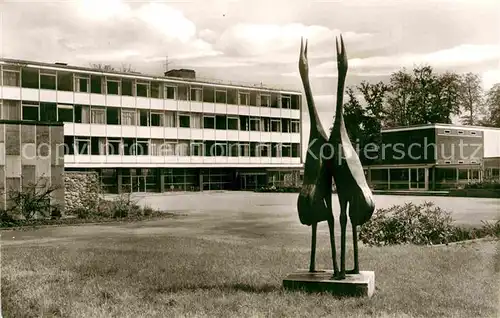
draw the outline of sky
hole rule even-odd
[[[41,1],[0,1],[0,56],[5,57],[88,66],[92,63],[112,64],[116,67],[129,64],[135,71],[156,75],[163,74],[167,55],[170,68],[191,68],[196,70],[197,76],[237,82],[260,83],[274,87],[303,90],[298,71],[298,60],[301,36],[307,37],[311,83],[319,115],[326,130],[330,127],[333,119],[337,79],[335,37],[342,33],[349,61],[347,85],[355,85],[364,80],[372,82],[386,81],[391,73],[405,67],[409,69],[416,65],[429,64],[437,71],[474,72],[480,74],[485,90],[500,81],[500,0],[494,0],[234,0],[138,1],[104,0]],[[303,135],[306,148],[309,131],[308,117],[304,106]]]

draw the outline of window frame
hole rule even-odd
[[[21,116],[22,120],[33,121],[40,121],[40,104],[39,102],[29,101],[23,101],[25,100],[21,101]],[[37,119],[26,119],[25,116],[25,112],[24,114],[25,107],[28,108],[36,108],[37,110]]]

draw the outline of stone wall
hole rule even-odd
[[[62,179],[64,168],[64,139],[62,123],[50,123],[30,121],[0,120],[0,208],[4,209],[10,206],[9,193],[35,186],[57,188],[51,194],[52,204],[57,205],[64,211],[64,187]]]
[[[66,211],[70,213],[80,208],[88,208],[97,207],[102,193],[100,185],[100,180],[99,175],[95,172],[65,172],[64,175],[65,195],[64,193],[66,207]]]

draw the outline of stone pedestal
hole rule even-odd
[[[347,274],[345,280],[332,280],[333,271],[329,270],[319,271],[312,273],[307,270],[297,270],[299,271],[289,274],[283,281],[283,288],[290,290],[302,290],[308,292],[328,292],[338,296],[361,297],[370,297],[373,295],[375,288],[375,275],[373,271],[362,271],[358,274]]]

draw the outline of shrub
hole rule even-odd
[[[83,207],[79,207],[71,211],[71,214],[73,214],[77,216],[78,218],[83,219],[87,219],[91,217],[92,211],[93,210]]]
[[[43,178],[39,178],[35,183],[29,183],[25,185],[23,183],[23,189],[9,189],[7,193],[8,208],[2,212],[4,219],[8,214],[10,217],[19,216],[26,220],[30,220],[38,215],[45,218],[49,216],[54,216],[58,214],[53,210],[59,210],[59,208],[51,199],[52,193],[58,189],[58,186],[51,185],[47,185],[45,180]]]
[[[500,182],[495,180],[486,180],[479,182],[469,183],[464,186],[464,189],[480,189],[499,190],[500,192]]]
[[[483,225],[482,229],[484,236],[493,236],[499,238],[500,236],[500,220],[495,221],[497,222],[491,223],[483,221],[482,220]]]
[[[452,231],[452,235],[451,236],[450,241],[454,242],[468,240],[476,239],[486,237],[495,237],[500,238],[500,220],[495,221],[497,222],[491,223],[482,221],[482,227],[478,228],[474,228],[454,227]]]
[[[2,209],[0,211],[0,221],[2,224],[5,223],[10,223],[14,221],[14,219],[10,213],[6,210]]]
[[[131,193],[123,193],[125,194],[120,194],[117,198],[113,200],[111,205],[112,207],[112,211],[114,219],[115,218],[123,218],[129,216],[129,214],[136,206],[136,202],[133,202],[131,198]]]
[[[100,199],[98,203],[94,202],[86,202],[80,207],[71,212],[79,218],[84,219],[97,219],[120,218],[124,218],[130,215],[140,214],[142,213],[136,211],[141,209],[131,198],[131,193],[124,193],[112,200]]]
[[[267,187],[262,187],[255,190],[255,192],[267,192],[286,193],[296,193],[300,192],[300,187],[292,187],[294,186],[284,187],[269,186]]]
[[[374,214],[371,220],[363,225],[360,230],[359,237],[362,242],[369,245],[380,245],[403,244],[409,243],[418,245],[446,243],[453,237],[454,229],[450,213],[441,209],[429,201],[420,205],[416,205],[412,203],[407,203],[403,205],[395,205],[387,209],[378,209]]]
[[[51,215],[51,219],[60,219],[62,216],[61,210],[60,210],[59,206],[54,206],[53,208],[52,206]]]
[[[162,213],[149,207],[141,207],[136,200],[133,200],[131,193],[123,193],[111,200],[101,199],[97,207],[87,206],[75,209],[73,213],[81,219],[93,219],[97,220],[102,219],[110,219],[137,218],[157,216]]]
[[[363,225],[360,230],[359,238],[364,244],[377,246],[399,244],[414,244],[418,245],[439,244],[475,239],[489,236],[496,237],[500,237],[500,220],[492,223],[482,221],[483,226],[479,228],[466,228],[453,225],[450,212],[445,211],[429,202],[417,205],[408,202],[404,205],[395,205],[387,209],[378,209],[374,214],[371,220]]]
[[[154,211],[151,207],[147,206],[142,209],[142,214],[147,217],[152,216],[154,214],[155,210]]]

